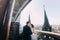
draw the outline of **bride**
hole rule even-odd
[[[30,26],[32,31],[32,35],[31,36],[32,40],[37,40],[37,36],[38,38],[37,33],[38,32],[33,31],[36,29],[34,29],[34,25],[32,23]]]

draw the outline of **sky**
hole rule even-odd
[[[37,25],[43,25],[44,23],[44,10],[43,5],[45,5],[45,8],[46,12],[50,25],[60,25],[60,0],[32,0],[24,9],[21,13],[19,17],[20,17],[20,23],[21,25],[25,25],[28,20],[29,16],[30,13],[31,22],[32,24]]]

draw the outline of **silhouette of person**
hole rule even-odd
[[[30,27],[31,23],[30,22],[26,22],[26,24],[23,28],[23,40],[31,40],[31,38],[32,32]]]

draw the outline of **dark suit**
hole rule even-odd
[[[32,32],[29,26],[25,25],[23,28],[23,39],[26,40],[31,40],[31,36]]]

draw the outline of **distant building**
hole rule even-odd
[[[52,30],[52,28],[49,23],[46,13],[46,12],[44,8],[44,24],[42,28],[43,31],[47,31],[51,32]],[[41,34],[38,38],[38,40],[42,39],[43,40],[52,40],[52,39],[49,35],[43,34]]]
[[[31,23],[30,14],[29,15],[28,21]]]

